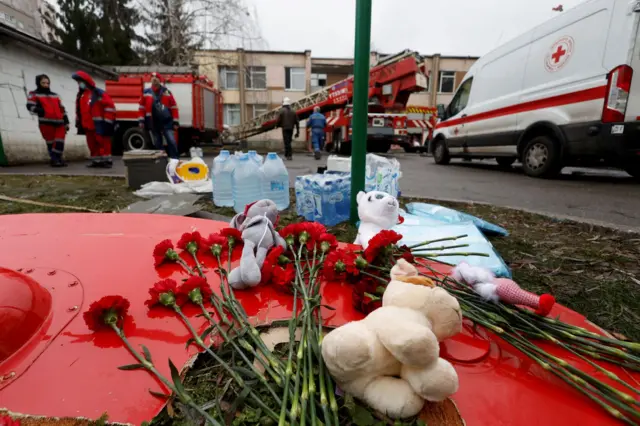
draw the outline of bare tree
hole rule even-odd
[[[148,0],[140,4],[143,11],[146,42],[142,47],[148,63],[180,66],[193,65],[195,52],[201,49],[227,49],[247,46],[262,39],[257,21],[243,0]]]

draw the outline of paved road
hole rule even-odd
[[[561,178],[556,180],[545,180],[526,177],[517,166],[509,171],[502,171],[492,161],[472,162],[453,162],[448,166],[435,165],[432,159],[412,154],[394,154],[401,162],[403,174],[400,184],[403,195],[421,197],[482,202],[508,207],[512,207],[586,220],[591,222],[612,224],[624,229],[640,231],[640,186],[623,171],[579,169],[565,169]],[[315,161],[310,155],[298,154],[291,163],[287,163],[293,181],[296,176],[315,172],[318,166],[325,165],[327,160]],[[83,164],[73,164],[65,169],[54,169],[57,174],[94,174],[118,176],[124,176],[124,166],[118,158],[112,170],[100,170],[86,169]],[[19,173],[34,174],[49,173],[51,169],[43,165],[0,168],[0,173]]]

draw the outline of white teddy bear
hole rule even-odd
[[[462,327],[462,317],[458,301],[445,290],[436,286],[429,280],[419,276],[415,267],[401,258],[391,271],[391,281],[388,285],[382,300],[382,307],[372,312],[363,320],[348,323],[328,333],[322,341],[322,355],[329,371],[341,388],[351,395],[362,400],[374,409],[396,419],[408,418],[416,415],[421,411],[426,400],[434,402],[443,401],[458,390],[458,377],[452,365],[447,361],[439,357],[439,342],[460,332]]]
[[[382,230],[388,230],[394,227],[399,221],[399,204],[396,198],[386,193],[378,191],[372,191],[367,193],[360,191],[357,196],[358,212],[360,223],[356,239],[353,243],[362,245],[363,249],[366,249],[370,240]]]

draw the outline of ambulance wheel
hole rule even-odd
[[[132,151],[143,150],[152,145],[148,133],[142,129],[138,127],[132,127],[126,130],[122,138],[123,150],[126,151]]]
[[[441,165],[446,165],[450,163],[450,157],[449,152],[444,139],[439,139],[434,142],[435,145],[433,149],[433,157],[436,164]]]
[[[559,174],[562,168],[561,157],[559,146],[554,140],[547,136],[537,136],[527,143],[523,151],[522,158],[523,169],[526,175],[533,177],[550,178]]]

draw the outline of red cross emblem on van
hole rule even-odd
[[[545,69],[549,72],[556,72],[563,68],[568,62],[574,51],[574,45],[575,43],[573,38],[569,36],[565,36],[555,42],[547,53],[545,59]]]

